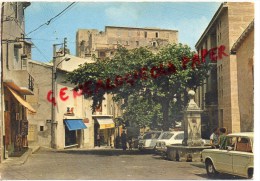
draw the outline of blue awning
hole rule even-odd
[[[82,119],[65,119],[64,121],[69,130],[69,131],[76,130],[85,129],[87,128]]]

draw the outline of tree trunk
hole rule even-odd
[[[170,101],[166,99],[165,98],[163,102],[161,102],[163,117],[163,123],[162,127],[163,131],[168,131],[170,126],[169,121],[169,103]]]

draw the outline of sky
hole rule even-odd
[[[31,39],[35,46],[32,49],[32,59],[37,61],[48,62],[52,59],[53,48],[53,44],[63,43],[64,36],[68,38],[68,47],[72,55],[76,55],[75,45],[77,29],[97,29],[104,32],[105,26],[115,26],[138,27],[153,27],[177,30],[179,31],[179,42],[181,43],[188,44],[193,50],[197,41],[209,23],[221,3],[222,2],[184,2],[186,3],[180,2],[78,2],[72,5],[67,11],[50,22],[49,25],[44,25],[36,31],[29,34],[28,33],[43,24],[48,22],[52,18],[53,18],[73,2],[32,2],[30,6],[25,9],[25,28],[27,36]]]

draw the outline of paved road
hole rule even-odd
[[[78,179],[116,179],[124,180],[141,179],[150,179],[148,180],[159,179],[161,180],[166,179],[208,179],[204,168],[198,163],[178,162],[168,161],[159,157],[161,156],[145,153],[141,153],[136,150],[131,151],[113,150],[103,150],[99,149],[93,150],[68,150],[56,151],[49,149],[41,148],[39,151],[29,157],[27,162],[22,165],[1,165],[1,175],[2,179]]]

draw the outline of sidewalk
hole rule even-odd
[[[25,163],[30,155],[38,151],[40,147],[38,146],[29,146],[29,149],[20,157],[10,157],[7,159],[3,160],[3,162],[1,163],[3,166],[6,165],[21,165]]]

